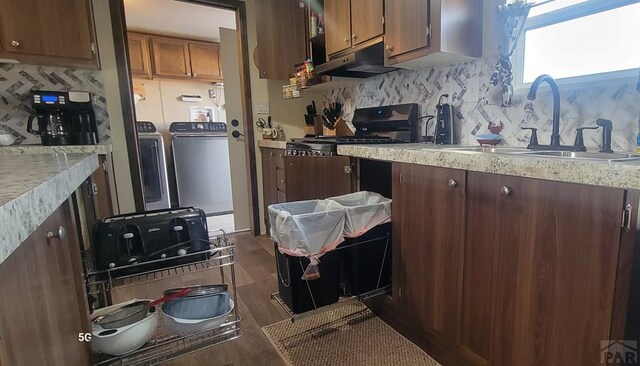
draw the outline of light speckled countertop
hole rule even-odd
[[[542,158],[538,157],[484,153],[455,152],[429,145],[421,144],[399,144],[397,145],[339,145],[337,152],[341,155],[377,160],[409,163],[507,175],[534,178],[555,181],[573,183],[629,189],[640,190],[640,161],[611,163],[581,160],[572,160],[546,157]]]
[[[72,194],[90,174],[98,168],[98,159],[96,154],[52,154],[4,155],[0,154],[0,264]]]
[[[105,155],[112,152],[112,144],[107,142],[108,143],[102,143],[95,145],[79,145],[57,146],[29,145],[22,145],[0,146],[0,155],[41,154],[53,154],[57,153],[68,154],[92,154]]]
[[[259,147],[272,148],[281,149],[285,149],[287,141],[271,140],[258,140],[258,145]]]

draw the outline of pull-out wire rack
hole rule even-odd
[[[165,327],[162,313],[158,309],[159,325],[154,336],[141,348],[124,355],[116,356],[94,353],[92,364],[103,366],[123,366],[127,365],[146,366],[156,365],[202,349],[238,338],[243,334],[240,327],[241,318],[238,312],[237,289],[235,271],[235,244],[229,241],[223,230],[209,232],[210,244],[209,250],[186,254],[183,258],[193,257],[191,263],[175,265],[175,257],[118,267],[118,269],[98,270],[93,253],[89,250],[83,252],[83,263],[85,274],[85,286],[87,295],[97,308],[111,305],[111,292],[120,289],[202,272],[218,270],[221,283],[229,285],[229,291],[235,305],[224,323],[214,329],[185,336],[174,334]],[[159,269],[141,271],[131,275],[115,276],[123,270],[135,270],[141,268],[148,268],[149,264],[160,266],[167,263],[167,266]]]

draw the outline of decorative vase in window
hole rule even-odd
[[[509,4],[499,5],[497,9],[499,21],[502,26],[502,39],[499,43],[499,57],[490,81],[492,85],[496,86],[501,85],[502,91],[502,107],[508,107],[512,105],[513,91],[513,78],[511,57],[516,48],[517,42],[521,35],[528,15],[532,5],[523,0],[517,0]]]

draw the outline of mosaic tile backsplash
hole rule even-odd
[[[26,126],[29,113],[25,108],[30,106],[30,92],[36,90],[70,91],[89,91],[94,97],[94,110],[98,124],[99,138],[101,142],[110,139],[109,121],[103,82],[100,71],[32,65],[14,64],[0,64],[0,126],[10,130],[17,138],[17,143],[28,144],[40,144],[40,137],[27,133]]]
[[[488,123],[504,124],[501,146],[527,146],[529,139],[530,131],[523,131],[520,127],[537,127],[539,142],[544,145],[549,143],[551,131],[552,99],[549,90],[546,86],[541,87],[530,111],[525,112],[527,90],[516,91],[513,106],[506,108],[501,107],[500,87],[490,85],[490,78],[496,60],[492,57],[419,71],[401,70],[366,79],[358,84],[337,88],[323,93],[327,100],[345,102],[345,120],[350,121],[355,108],[408,103],[418,103],[421,107],[421,115],[435,114],[439,96],[445,93],[450,94],[449,102],[454,105],[457,140],[462,144],[476,145],[475,135],[488,133]],[[635,149],[640,113],[640,94],[636,87],[637,79],[626,84],[611,86],[598,86],[570,90],[561,86],[561,116],[560,129],[562,144],[572,145],[575,138],[575,128],[583,126],[595,126],[596,118],[605,118],[613,121],[612,148],[616,151],[630,151]],[[586,146],[592,148],[601,146],[601,130],[585,130],[584,137]],[[434,127],[433,121],[427,134],[432,135]]]

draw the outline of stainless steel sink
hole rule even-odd
[[[440,149],[448,151],[465,152],[470,152],[498,154],[515,154],[526,153],[530,151],[528,149],[522,148],[497,147],[489,146],[456,146],[452,147],[443,147]]]
[[[528,151],[521,154],[523,155],[537,157],[553,157],[569,159],[593,161],[610,162],[620,162],[640,160],[640,155],[638,154],[603,153],[595,152],[581,152],[559,151]]]
[[[481,153],[503,155],[514,155],[524,157],[538,158],[542,157],[563,159],[584,161],[607,162],[619,162],[640,161],[640,154],[609,153],[591,152],[550,151],[534,151],[523,148],[500,147],[484,146],[433,146],[422,148],[422,150],[435,150],[452,152],[477,154]]]

